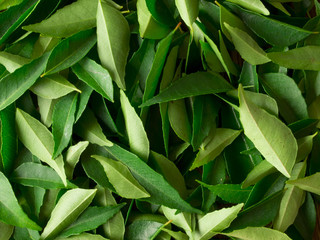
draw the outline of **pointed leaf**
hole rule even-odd
[[[239,204],[237,205],[229,208],[225,208],[208,213],[201,218],[198,222],[198,228],[194,233],[194,239],[199,240],[206,240],[210,239],[219,232],[220,232],[227,228],[230,224],[237,216],[243,206],[243,204]]]
[[[270,61],[270,60],[266,55],[266,54],[254,40],[245,32],[237,28],[233,27],[226,23],[224,23],[224,25],[229,32],[232,38],[233,44],[234,42],[235,47],[242,57],[242,58],[248,62],[253,65],[257,65],[266,63]]]
[[[52,157],[54,142],[53,137],[49,130],[37,120],[25,112],[17,108],[16,115],[16,123],[17,133],[21,142],[28,148],[31,153],[37,157],[42,161],[46,163],[56,171],[62,180],[66,186],[66,178],[63,159],[61,155],[53,161]]]
[[[150,196],[146,190],[142,187],[132,175],[127,167],[123,163],[110,159],[100,156],[95,155],[91,157],[96,159],[102,165],[110,183],[112,184],[119,195],[125,198],[130,198],[135,199],[142,198],[146,198]]]
[[[96,39],[95,31],[92,29],[83,31],[63,40],[53,49],[51,53],[47,64],[45,73],[42,76],[47,75],[55,73],[70,67],[76,63],[84,57],[90,50],[95,44],[97,40]]]
[[[82,233],[80,234],[75,236],[67,237],[59,237],[55,239],[57,240],[108,240],[107,238],[101,237],[103,236],[96,234]]]
[[[221,234],[243,240],[250,240],[255,239],[266,240],[270,239],[277,240],[290,240],[291,238],[286,235],[286,234],[276,230],[264,227],[247,227],[247,228],[231,231],[233,232],[225,233],[219,233]]]
[[[181,17],[186,24],[187,25],[191,28],[192,28],[192,24],[196,19],[198,15],[199,11],[199,0],[175,0],[175,3],[177,8],[179,12]]]
[[[130,34],[129,25],[125,17],[121,14],[119,10],[108,4],[100,0],[99,0],[98,4],[97,13],[97,47],[100,60],[102,65],[109,71],[112,78],[122,90],[126,88],[124,79],[125,71],[125,67],[129,50],[129,44]]]
[[[52,168],[35,163],[29,162],[28,163],[24,163],[14,170],[10,177],[11,181],[21,184],[25,186],[36,187],[47,189],[51,189],[64,188],[66,187],[59,176]],[[75,187],[75,185],[68,183],[67,188],[71,188]]]
[[[68,227],[60,234],[60,237],[67,237],[72,235],[76,235],[83,232],[93,230],[109,220],[111,218],[117,213],[119,212],[121,208],[126,204],[124,203],[121,204],[113,206],[99,207],[90,207],[85,210],[78,218],[75,222],[74,222]]]
[[[148,161],[149,153],[149,141],[142,122],[141,120],[135,111],[135,110],[131,105],[127,97],[124,92],[120,89],[120,98],[121,106],[124,117],[126,128],[127,134],[128,134],[130,149],[131,151],[142,159],[147,162]]]
[[[294,180],[290,180],[286,183],[289,184],[299,187],[299,188],[304,190],[310,192],[320,195],[320,174],[319,172],[312,175]]]
[[[191,232],[192,230],[192,216],[190,213],[182,212],[176,214],[177,210],[176,209],[172,209],[164,206],[161,206],[162,211],[165,216],[169,221],[171,220],[173,224],[183,229],[187,232]]]
[[[238,4],[243,7],[245,8],[253,11],[259,13],[266,15],[269,15],[270,13],[269,11],[263,4],[260,0],[253,0],[249,1],[243,0],[227,0],[230,2]]]
[[[19,98],[26,91],[34,84],[44,70],[46,64],[48,59],[48,54],[44,54],[43,56],[19,68],[12,73],[6,76],[0,80],[0,90],[2,94],[0,96],[0,110],[5,108]]]
[[[1,64],[6,68],[8,72],[12,73],[13,72],[17,69],[21,67],[26,64],[30,63],[31,60],[26,58],[3,51],[1,52],[0,53],[0,64]]]
[[[111,101],[113,101],[113,89],[112,80],[109,74],[109,72],[100,65],[94,61],[88,58],[84,58],[84,59],[80,61],[75,65],[72,68],[73,71],[78,77],[80,79],[91,87],[105,98]]]
[[[89,141],[91,143],[96,144],[100,146],[112,146],[113,144],[106,137],[103,132],[101,127],[98,122],[93,113],[91,110],[87,109],[83,117],[79,119],[79,120],[75,128],[76,133],[80,136],[85,140]]]
[[[240,120],[243,126],[245,135],[254,143],[256,148],[261,152],[265,159],[286,176],[290,178],[290,173],[295,162],[298,148],[297,143],[290,129],[282,122],[274,116],[259,108],[247,98],[241,85],[239,87],[240,113]]]
[[[0,222],[0,239],[7,240],[9,240],[14,231],[14,226],[6,224],[2,222]]]
[[[58,100],[56,99],[46,99],[39,96],[37,98],[38,101],[39,111],[41,117],[41,121],[45,126],[50,127],[52,123],[52,115],[54,107]]]
[[[41,239],[48,239],[53,238],[56,236],[69,225],[74,222],[81,213],[86,209],[93,199],[96,193],[96,189],[91,189],[89,190],[77,188],[79,189],[73,189],[66,192],[59,200],[52,212],[49,220],[41,235]]]
[[[2,194],[0,196],[0,203],[1,207],[0,216],[1,221],[7,224],[17,226],[24,228],[24,227],[37,230],[41,230],[41,227],[40,227],[34,222],[24,213],[17,200],[15,196],[12,188],[9,181],[8,180],[2,172],[0,172],[0,190]]]
[[[227,90],[232,90],[232,86],[223,78],[219,75],[214,73],[204,72],[197,72],[185,76],[176,81],[168,87],[161,92],[161,93],[147,101],[141,105],[142,107],[151,105],[162,102],[166,102],[180,99],[188,97],[209,94],[224,92],[229,91]]]
[[[79,160],[82,153],[87,147],[89,144],[89,142],[87,141],[81,141],[77,143],[77,144],[70,147],[68,149],[66,153],[65,163],[65,167],[66,175],[68,179],[72,179],[73,172],[75,167]]]
[[[306,46],[298,48],[297,48],[284,52],[271,52],[267,54],[268,59],[269,58],[275,63],[287,68],[297,69],[308,70],[320,71],[320,61],[318,57],[320,53],[320,46]],[[303,61],[300,60],[303,59]]]
[[[237,136],[242,132],[238,130],[219,128],[218,128],[210,135],[204,140],[206,144],[199,151],[190,169],[191,170],[201,166],[215,159],[224,149],[226,147],[232,143],[235,138],[236,140]]]

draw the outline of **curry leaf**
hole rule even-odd
[[[175,0],[175,3],[177,8],[179,12],[181,17],[186,24],[191,28],[192,28],[192,25],[196,18],[197,18],[199,10],[199,0]]]
[[[318,172],[314,174],[303,178],[299,178],[295,180],[289,180],[287,183],[298,187],[306,191],[307,191],[320,195],[319,185],[320,173]]]
[[[285,234],[279,231],[268,228],[262,227],[247,227],[247,228],[231,231],[233,232],[225,233],[219,233],[221,234],[243,240],[256,239],[258,238],[262,240],[266,240],[271,238],[275,240],[288,240],[292,239],[290,238]]]

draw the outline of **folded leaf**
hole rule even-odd
[[[35,83],[44,70],[47,63],[48,58],[48,54],[44,54],[43,56],[35,60],[28,64],[24,65],[16,70],[12,73],[6,76],[0,80],[0,90],[2,94],[0,96],[0,110],[5,108],[16,100]]]
[[[17,133],[21,142],[28,148],[31,153],[37,157],[42,161],[46,163],[56,171],[62,180],[65,185],[67,185],[66,181],[66,177],[64,167],[63,157],[61,155],[54,160],[52,158],[54,143],[53,137],[49,130],[37,120],[25,112],[17,108],[16,115],[16,123]]]
[[[77,33],[70,37],[63,40],[53,49],[51,53],[47,64],[45,73],[43,75],[47,75],[55,73],[70,67],[76,63],[84,57],[96,43],[96,38],[95,31],[92,29],[88,30]]]
[[[68,148],[67,152],[66,153],[65,164],[65,168],[66,174],[68,179],[72,179],[73,171],[75,167],[79,160],[82,153],[87,147],[89,144],[89,142],[87,141],[82,141]]]
[[[28,228],[36,230],[41,230],[41,227],[39,226],[26,215],[19,204],[14,194],[11,184],[2,172],[0,172],[0,190],[2,194],[0,194],[0,203],[1,207],[0,216],[1,221],[7,224],[16,226],[24,228]]]
[[[52,115],[54,106],[58,100],[56,99],[46,99],[39,96],[37,98],[38,101],[39,111],[41,117],[41,121],[45,126],[50,127],[52,123]]]
[[[176,209],[172,209],[164,206],[161,206],[163,213],[167,219],[172,221],[172,225],[173,224],[185,230],[185,232],[191,232],[192,230],[192,216],[190,213],[182,212],[176,214],[177,210]]]
[[[141,107],[148,106],[158,103],[171,101],[193,96],[225,92],[234,88],[223,78],[219,75],[215,73],[203,72],[197,72],[185,76],[176,81],[166,88],[159,94],[142,104]]]
[[[148,161],[149,153],[149,141],[142,122],[135,110],[131,105],[127,97],[124,92],[120,89],[120,98],[121,106],[125,122],[127,134],[128,136],[130,148],[131,151],[142,159],[146,162]]]
[[[60,234],[60,237],[67,237],[73,235],[77,235],[83,232],[93,230],[109,220],[111,218],[117,213],[119,212],[121,208],[126,204],[124,203],[121,204],[113,206],[99,207],[90,207],[85,210],[78,218],[75,222],[74,222],[68,227]]]
[[[31,60],[20,56],[3,51],[1,52],[0,53],[0,64],[1,64],[6,68],[8,72],[12,73],[13,72],[17,69],[26,64],[30,63]]]
[[[77,188],[79,189],[74,189],[70,190],[63,194],[54,208],[51,214],[51,216],[41,235],[41,239],[51,239],[57,236],[59,233],[76,220],[79,215],[86,209],[93,199],[96,193],[96,189],[83,189]]]
[[[270,61],[271,60],[267,57],[265,52],[260,47],[250,36],[250,35],[243,31],[237,28],[233,27],[226,23],[224,23],[224,25],[230,34],[235,47],[240,54],[242,58],[248,62],[253,65],[257,65],[266,63]]]
[[[199,9],[199,0],[175,0],[175,3],[177,8],[179,12],[181,17],[186,24],[187,25],[191,28],[192,28],[192,24],[196,19],[198,15]]]
[[[140,198],[148,198],[150,195],[139,183],[132,175],[128,168],[122,163],[111,159],[106,158],[102,156],[93,155],[92,157],[96,159],[102,165],[105,172],[110,182],[113,186],[119,195],[125,198],[139,199]]]
[[[122,90],[126,88],[124,79],[125,73],[125,67],[129,50],[129,46],[130,34],[129,25],[127,21],[120,11],[107,3],[99,0],[98,4],[97,13],[97,48],[99,56],[101,63],[109,72],[112,78]]]
[[[219,233],[221,234],[243,240],[250,240],[255,239],[266,240],[270,239],[277,240],[288,240],[292,239],[285,234],[285,233],[272,229],[264,227],[247,227],[247,228],[231,231],[233,232],[225,233]]]
[[[320,60],[318,57],[320,53],[320,46],[306,46],[297,48],[284,52],[271,52],[267,54],[268,59],[269,58],[275,63],[287,68],[298,69],[307,70],[320,71]]]
[[[253,142],[255,146],[264,157],[270,163],[283,174],[289,178],[296,158],[298,148],[297,143],[290,129],[282,122],[274,116],[268,113],[264,110],[257,107],[254,103],[250,101],[244,93],[242,86],[240,84],[239,89],[240,113],[240,120],[243,126],[245,135]]]
[[[290,184],[299,187],[299,188],[304,190],[310,192],[320,195],[320,173],[315,173],[315,174],[302,178],[297,179],[295,180],[291,180],[287,181],[287,184]]]
[[[250,1],[242,0],[227,0],[230,2],[238,4],[243,7],[253,11],[256,12],[266,15],[268,15],[270,14],[269,11],[263,4],[260,0],[254,0]]]
[[[236,137],[242,132],[238,130],[237,130],[221,128],[218,128],[214,131],[204,140],[206,144],[199,151],[190,169],[191,170],[201,166],[209,162],[214,160],[224,149],[226,147],[231,144]]]

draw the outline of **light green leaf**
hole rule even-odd
[[[227,228],[231,223],[237,216],[243,206],[243,204],[239,204],[237,205],[229,208],[225,208],[208,213],[198,220],[197,228],[194,233],[194,239],[197,240],[207,240],[212,238],[213,236]]]
[[[34,84],[44,70],[48,59],[48,54],[46,54],[41,57],[19,68],[12,73],[6,76],[0,80],[0,88],[2,93],[0,96],[0,110],[5,108],[19,98],[26,91]]]
[[[291,238],[286,235],[286,234],[276,230],[264,227],[247,227],[247,228],[231,231],[233,232],[225,233],[219,233],[221,234],[243,240],[254,240],[252,239],[267,240],[271,239],[274,240],[291,240]]]
[[[161,230],[167,233],[172,237],[175,239],[180,240],[187,240],[189,239],[188,235],[184,234],[186,233],[180,232],[182,231],[177,232],[164,228]]]
[[[243,90],[242,84],[239,87],[240,115],[240,120],[243,126],[245,135],[250,139],[265,158],[269,162],[283,174],[288,177],[289,177],[295,161],[298,149],[297,143],[290,129],[282,122],[274,116],[268,113],[264,110],[258,107],[248,99]]]
[[[75,236],[67,237],[59,237],[55,239],[57,240],[108,240],[108,239],[101,236],[102,235],[95,234],[83,233]]]
[[[0,53],[0,64],[1,64],[6,68],[8,72],[12,73],[13,72],[17,69],[21,67],[26,64],[30,63],[31,60],[20,56],[3,51],[1,52]]]
[[[76,85],[79,90],[80,88],[81,93],[79,96],[79,102],[77,108],[75,120],[76,123],[80,118],[84,112],[88,103],[90,97],[93,91],[93,89],[89,86],[83,82],[82,81],[78,81]]]
[[[163,25],[155,20],[149,11],[145,0],[138,0],[136,5],[139,25],[139,32],[141,37],[143,38],[156,39],[160,39],[164,37],[168,34],[169,30],[169,28],[165,25]]]
[[[27,237],[26,240],[38,240],[40,239],[40,235],[38,231],[30,229],[25,228],[15,227],[14,231],[14,235],[13,236],[15,240],[20,239],[25,239],[25,237]]]
[[[211,132],[211,133],[204,141],[204,146],[199,151],[190,169],[191,170],[201,166],[209,162],[214,160],[224,149],[226,147],[232,143],[241,132],[240,130],[236,130],[223,128],[218,128]]]
[[[114,144],[108,140],[104,134],[101,127],[98,122],[96,118],[91,110],[87,108],[85,112],[83,117],[81,117],[75,126],[75,132],[81,137],[85,140],[89,141],[91,143],[96,144],[100,146],[111,146]]]
[[[161,211],[162,209],[163,213],[165,216],[169,221],[172,220],[172,224],[173,224],[183,229],[187,232],[191,232],[193,228],[192,225],[192,217],[191,213],[181,212],[176,214],[177,210],[176,209],[172,209],[164,206],[161,206]]]
[[[73,189],[66,192],[59,200],[52,212],[49,220],[41,235],[41,239],[49,239],[53,238],[59,234],[63,230],[77,219],[77,218],[89,205],[93,199],[96,193],[97,189],[83,189],[77,188],[79,189]]]
[[[66,188],[64,187],[70,188],[77,187],[74,185],[69,183],[65,186],[58,174],[51,168],[37,163],[27,162],[29,163],[24,163],[14,170],[10,177],[11,181],[24,185],[24,186],[37,187],[47,189]]]
[[[121,208],[126,204],[124,203],[121,204],[113,206],[99,207],[90,207],[85,210],[78,218],[75,222],[74,222],[62,232],[60,236],[63,237],[67,237],[73,235],[77,235],[83,232],[93,230],[109,220],[111,218],[117,213],[119,212]]]
[[[66,153],[65,162],[65,167],[66,175],[68,179],[72,179],[74,169],[79,160],[81,155],[85,149],[86,149],[89,144],[89,142],[87,141],[81,141],[77,143],[77,144],[70,147],[68,149]]]
[[[125,73],[125,69],[127,58],[129,52],[129,48],[130,32],[129,25],[125,17],[121,14],[119,10],[108,4],[99,0],[98,4],[97,13],[97,47],[100,60],[102,65],[109,71],[112,78],[122,90],[126,88],[124,79]]]
[[[273,222],[273,228],[282,232],[285,232],[290,225],[293,224],[298,214],[298,212],[305,199],[305,191],[295,186],[288,184],[287,183],[285,187],[286,191],[283,195],[278,213]],[[292,171],[291,178],[288,180],[295,180],[304,176],[306,171],[306,162],[300,162],[302,163],[297,163],[294,167]]]
[[[41,117],[41,121],[45,126],[50,127],[52,123],[52,116],[53,110],[55,105],[58,100],[56,99],[46,99],[39,96],[37,98],[38,101],[39,111]]]
[[[320,195],[320,173],[318,172],[314,174],[303,178],[299,178],[295,180],[291,180],[287,181],[287,184],[290,184],[299,187],[299,188],[304,190],[310,192]]]
[[[243,0],[226,0],[228,1],[239,5],[245,8],[253,11],[259,13],[266,15],[269,15],[270,13],[269,11],[263,4],[260,0],[253,0],[249,1]]]
[[[179,12],[181,17],[186,24],[187,25],[191,28],[193,23],[196,19],[198,15],[199,11],[199,0],[175,0],[175,3],[177,8]]]
[[[38,96],[48,99],[56,99],[64,96],[73,91],[81,92],[80,91],[79,89],[78,89],[65,78],[62,76],[58,74],[54,74],[38,79],[36,83],[29,89]]]
[[[60,99],[55,105],[53,110],[52,121],[53,119],[52,127],[52,131],[54,142],[54,148],[53,157],[54,159],[61,154],[64,149],[68,145],[71,138],[75,116],[76,109],[77,105],[78,94],[70,94]]]
[[[54,143],[53,137],[49,130],[37,120],[25,112],[17,108],[16,115],[16,125],[17,133],[21,142],[28,148],[31,153],[37,157],[42,161],[46,163],[56,171],[62,180],[65,185],[67,185],[66,181],[66,177],[64,167],[63,157],[61,155],[54,160],[52,158]]]
[[[223,78],[219,75],[215,73],[203,72],[197,72],[185,76],[174,82],[169,86],[163,90],[161,93],[142,104],[141,107],[148,106],[158,103],[171,101],[193,96],[225,92],[233,89],[233,87]]]
[[[266,63],[270,61],[271,60],[267,57],[265,52],[260,47],[250,36],[250,35],[243,31],[237,28],[233,27],[226,23],[224,23],[224,25],[229,32],[232,38],[233,44],[234,42],[235,47],[240,54],[242,58],[248,62],[253,65],[257,65]]]
[[[0,192],[1,190],[0,199],[0,204],[1,208],[0,213],[0,220],[5,223],[11,225],[18,226],[24,228],[24,227],[37,230],[41,230],[41,228],[24,213],[20,205],[19,205],[15,195],[14,194],[11,184],[2,172],[0,172]]]
[[[318,57],[320,53],[320,46],[306,46],[298,48],[297,48],[284,52],[271,52],[267,54],[268,59],[269,58],[275,63],[287,68],[296,69],[309,70],[320,71],[320,60]]]
[[[53,49],[51,53],[47,64],[45,73],[41,76],[52,74],[60,71],[72,66],[73,65],[83,58],[96,43],[96,38],[95,31],[92,29],[88,30],[77,33],[70,37],[63,40]]]
[[[87,84],[100,94],[105,98],[113,102],[113,87],[112,80],[109,74],[109,72],[100,65],[94,61],[88,58],[84,58],[84,59],[80,61],[75,65],[72,68],[73,72],[78,76],[78,78]]]
[[[110,159],[101,156],[93,155],[92,157],[96,159],[103,167],[108,179],[115,189],[119,195],[125,198],[130,198],[134,199],[145,198],[150,197],[150,195],[139,183],[132,175],[127,167],[123,163]]]
[[[0,222],[0,239],[5,240],[9,240],[11,236],[12,235],[15,228],[14,227],[14,226],[6,224],[2,222]]]
[[[264,88],[268,95],[272,97],[276,100],[279,107],[280,113],[289,124],[298,120],[309,118],[308,117],[307,105],[303,96],[302,95],[301,91],[293,79],[286,75],[281,73],[268,73],[261,76],[260,80]]]
[[[142,159],[146,162],[148,161],[149,153],[149,141],[142,122],[141,120],[135,111],[135,110],[131,105],[127,97],[124,92],[120,89],[120,98],[121,106],[124,117],[126,128],[127,133],[129,141],[130,149],[131,151]]]
[[[67,37],[72,35],[80,31],[95,27],[96,21],[97,1],[87,0],[79,0],[75,2],[60,9],[54,14],[49,18],[42,21],[42,22],[22,27],[24,30],[41,33],[41,34],[56,37]]]
[[[1,0],[0,3],[0,10],[4,10],[12,6],[14,6],[19,4],[24,0]]]
[[[313,145],[313,140],[315,136],[317,136],[318,133],[314,133],[316,134],[306,136],[301,138],[297,139],[298,147],[298,151],[297,155],[296,162],[299,162],[303,160],[311,153]]]
[[[60,38],[51,37],[45,36],[40,36],[34,45],[34,46],[32,54],[32,58],[37,58],[44,54],[45,52],[49,52],[50,51],[59,43],[60,39]]]

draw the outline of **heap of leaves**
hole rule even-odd
[[[203,240],[215,238],[260,239],[312,239],[316,223],[320,188],[320,137],[318,133],[320,114],[320,6],[317,0],[231,0],[214,2],[203,0],[76,0],[0,0],[0,106],[1,136],[0,193],[0,239],[87,239],[179,239]]]

